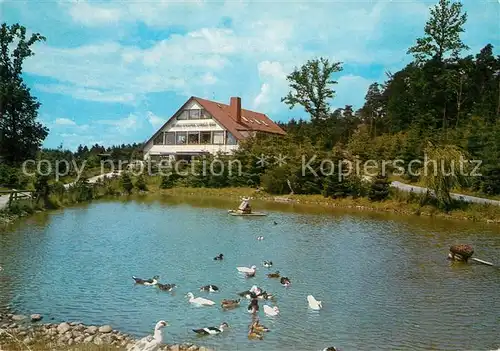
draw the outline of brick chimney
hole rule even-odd
[[[234,118],[235,118],[238,123],[241,123],[241,98],[239,97],[231,97],[230,100],[230,112],[233,117]]]

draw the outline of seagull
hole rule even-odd
[[[195,298],[193,294],[190,292],[185,296],[188,297],[189,297],[189,301],[190,303],[202,306],[211,306],[215,304],[216,303],[212,301],[204,298],[199,297]]]
[[[157,275],[152,278],[153,279],[148,279],[146,280],[133,276],[132,277],[134,280],[136,284],[151,286],[152,285],[156,285],[158,282],[159,276]]]
[[[169,325],[168,323],[162,320],[157,323],[155,327],[153,336],[149,335],[141,339],[127,349],[127,351],[155,351],[160,350],[160,347],[163,342],[163,328]]]
[[[219,289],[217,286],[213,285],[205,285],[207,286],[203,286],[200,288],[200,292],[201,291],[216,292],[220,290]]]
[[[176,284],[164,284],[158,283],[157,286],[160,290],[167,291],[172,291],[176,286]]]
[[[310,308],[316,310],[320,310],[322,307],[322,303],[321,301],[317,301],[312,295],[308,295],[307,298],[308,303]]]
[[[264,311],[265,314],[269,316],[275,316],[279,314],[279,308],[276,306],[272,307],[268,305],[264,305],[263,307]]]
[[[225,322],[218,327],[209,327],[197,329],[193,329],[194,332],[201,335],[213,335],[218,334],[223,332],[225,328],[227,328],[230,326]]]

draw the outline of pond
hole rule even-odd
[[[221,350],[319,350],[334,345],[346,350],[490,350],[500,347],[500,269],[481,265],[452,263],[446,260],[449,246],[456,243],[470,243],[476,248],[475,257],[499,263],[500,245],[500,228],[496,226],[422,218],[358,213],[301,207],[295,205],[254,203],[254,208],[268,212],[268,217],[246,218],[227,216],[227,210],[238,203],[208,200],[185,202],[185,200],[139,198],[128,201],[104,201],[35,216],[0,234],[0,305],[13,307],[17,312],[41,314],[52,321],[78,321],[88,324],[110,324],[115,328],[141,337],[151,332],[156,320],[168,320],[165,343],[191,342]],[[245,299],[239,308],[223,311],[219,305],[221,300],[238,298],[236,293],[249,289],[254,284],[276,295],[276,304],[281,310],[277,317],[264,316],[262,301],[259,316],[261,323],[272,330],[260,341],[248,340],[247,333],[251,319]],[[134,285],[132,275],[148,278],[159,274],[161,283],[174,283],[178,286],[171,294],[152,287]],[[226,321],[231,327],[221,335],[198,337],[191,329],[217,325]],[[190,305],[185,295],[189,292],[216,301],[214,307],[197,307]],[[267,278],[266,274],[276,270],[290,278],[292,285],[286,288],[280,285],[279,280]],[[236,266],[250,266],[254,264],[258,267],[255,278],[246,278],[236,271]],[[321,311],[309,310],[306,298],[309,293],[324,303]],[[215,293],[200,292],[199,287],[212,283],[221,289]],[[265,260],[273,260],[274,266],[268,269],[261,264]],[[212,260],[219,252],[224,254],[224,261]]]

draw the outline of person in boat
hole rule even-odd
[[[238,212],[246,214],[250,214],[251,212],[251,207],[248,199],[244,199],[240,205],[238,209]]]

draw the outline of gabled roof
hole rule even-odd
[[[229,105],[208,100],[196,97],[191,97],[211,114],[217,121],[234,135],[238,139],[243,139],[244,137],[239,131],[257,131],[275,134],[284,135],[287,134],[275,123],[264,114],[241,108],[241,121],[239,124],[236,120],[236,116],[232,116]]]
[[[287,134],[281,128],[264,114],[241,108],[241,123],[236,122],[236,117],[231,114],[229,105],[192,96],[181,107],[169,120],[161,126],[158,130],[144,145],[144,147],[159,134],[162,129],[183,110],[188,103],[193,100],[197,102],[202,107],[220,124],[230,132],[238,140],[244,139],[246,137],[240,132],[247,131],[256,131],[282,135]]]

